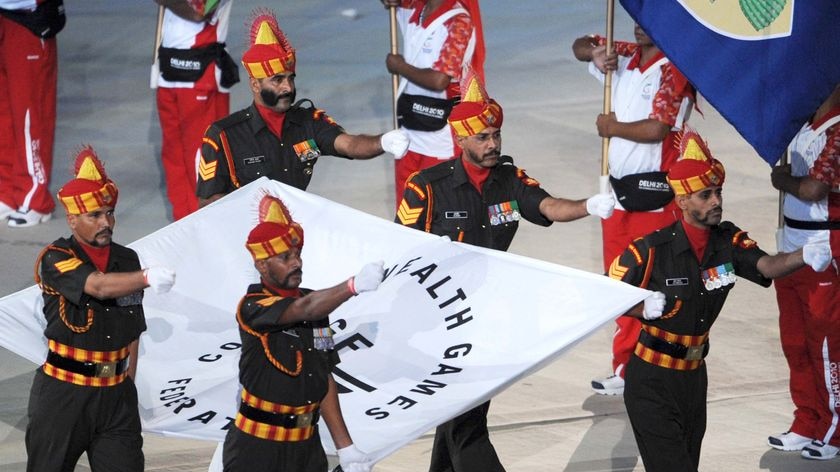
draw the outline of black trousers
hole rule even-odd
[[[142,472],[144,468],[141,429],[136,388],[130,377],[118,385],[107,387],[90,387],[74,385],[48,376],[39,368],[33,381],[28,406],[28,423],[25,439],[28,458],[27,472],[72,472],[82,453],[86,452],[92,471],[125,472]]]
[[[648,363],[633,354],[626,368],[625,377],[624,401],[646,472],[689,472],[698,470],[701,445],[706,427],[707,376],[705,363],[695,370],[685,371],[664,368]]]
[[[430,472],[505,472],[504,468],[500,462],[493,446],[490,442],[487,426],[487,415],[491,401],[488,401],[468,411],[437,427],[433,445]]]
[[[283,442],[259,438],[243,432],[233,425],[226,435],[223,447],[223,464],[225,472],[258,472],[262,471],[281,472],[323,472],[327,470],[328,462],[320,440],[317,425],[312,436],[305,441]]]

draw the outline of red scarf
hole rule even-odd
[[[477,189],[479,193],[482,193],[482,188],[490,174],[491,169],[473,165],[463,158],[462,159],[463,166],[471,184]]]
[[[687,223],[683,218],[681,222],[687,237],[698,261],[702,261],[703,255],[708,243],[710,235],[710,229],[701,229]]]
[[[96,268],[101,272],[105,273],[110,254],[110,244],[104,247],[94,247],[79,241],[81,247],[91,260]]]
[[[269,129],[278,139],[282,139],[282,129],[285,118],[285,113],[277,112],[267,107],[257,104],[256,103],[256,108]]]
[[[266,281],[265,279],[261,279],[262,284],[272,292],[284,298],[301,298],[302,294],[299,288],[291,289],[285,289],[279,288]]]

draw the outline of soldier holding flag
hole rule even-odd
[[[681,220],[632,242],[622,254],[613,260],[608,272],[609,277],[656,292],[627,314],[642,320],[633,354],[627,365],[624,401],[644,466],[648,472],[698,471],[701,446],[706,428],[706,400],[708,381],[704,359],[709,349],[709,332],[721,311],[729,293],[739,277],[767,287],[772,279],[784,276],[807,265],[819,272],[824,271],[831,261],[829,243],[808,244],[793,252],[768,255],[743,231],[732,223],[722,220],[722,194],[725,172],[723,164],[713,158],[702,138],[693,131],[686,131],[681,137],[680,160],[671,167],[667,177],[681,212]]]
[[[409,177],[395,220],[400,224],[434,234],[447,236],[452,240],[503,251],[508,249],[522,219],[546,227],[555,222],[573,221],[589,215],[608,218],[613,211],[614,201],[611,195],[598,194],[585,200],[571,200],[553,197],[540,187],[539,182],[514,165],[511,157],[501,155],[501,128],[503,120],[502,108],[496,101],[488,97],[483,85],[471,71],[467,71],[461,83],[462,99],[449,116],[449,124],[462,151],[460,157],[421,171]],[[486,416],[490,405],[489,400],[437,427],[429,472],[483,472],[504,470],[489,439]]]
[[[378,289],[384,274],[382,262],[365,265],[357,275],[333,287],[315,291],[300,287],[303,267],[301,252],[304,241],[303,228],[294,221],[282,200],[266,194],[259,203],[259,222],[249,233],[246,244],[260,277],[259,283],[251,285],[239,305],[236,316],[242,341],[242,353],[239,365],[239,380],[242,386],[240,405],[234,425],[226,435],[223,452],[224,470],[231,472],[265,470],[307,472],[324,472],[328,466],[318,431],[318,418],[323,417],[335,443],[341,465],[345,472],[368,472],[373,465],[354,444],[343,420],[332,370],[338,362],[328,316],[339,306],[355,295]]]
[[[408,138],[398,129],[379,135],[350,135],[321,109],[314,108],[309,100],[296,101],[295,71],[296,65],[295,50],[280,29],[273,12],[260,8],[252,13],[250,36],[250,48],[243,54],[242,63],[250,76],[249,84],[254,100],[251,106],[214,123],[205,133],[199,162],[197,192],[201,207],[261,177],[266,176],[303,190],[308,187],[317,159],[324,154],[354,159],[369,159],[386,152],[401,156],[408,146]]]

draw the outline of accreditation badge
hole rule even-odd
[[[293,148],[298,157],[301,162],[306,162],[314,160],[320,157],[321,153],[314,139],[309,139],[293,145]]]
[[[505,202],[488,206],[488,213],[491,225],[492,226],[503,224],[517,222],[522,218],[519,210],[518,203],[515,199],[511,201]]]

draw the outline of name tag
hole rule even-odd
[[[468,218],[468,212],[466,211],[447,211],[444,213],[445,219],[464,219]]]
[[[258,155],[260,156],[255,156],[244,158],[242,160],[245,165],[250,165],[257,164],[265,162],[265,156],[263,155]]]
[[[685,286],[689,284],[689,279],[687,278],[669,278],[671,279],[666,279],[666,286]]]

